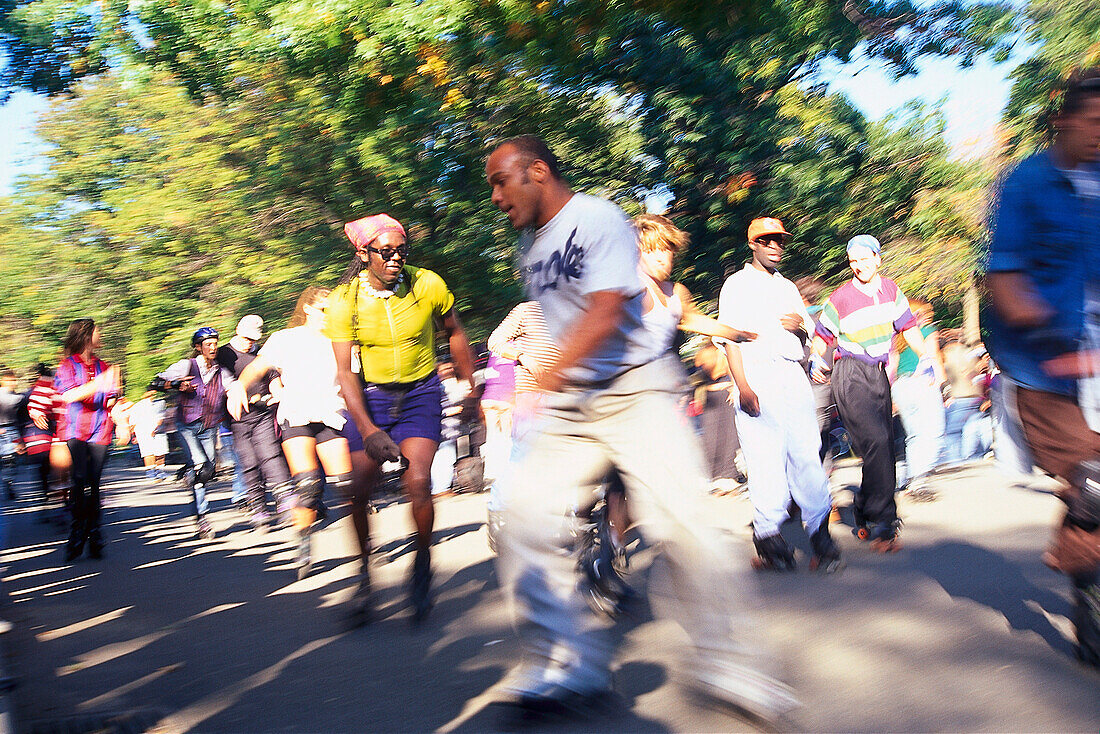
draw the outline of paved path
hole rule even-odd
[[[148,485],[136,467],[109,471],[105,497],[108,544],[106,561],[62,564],[63,533],[37,521],[38,510],[27,500],[5,508],[8,540],[3,586],[7,599],[2,614],[17,626],[2,642],[9,669],[22,680],[14,695],[18,720],[23,731],[59,731],[58,720],[70,725],[120,713],[132,730],[235,732],[390,731],[483,731],[500,727],[499,713],[485,703],[519,653],[485,541],[485,496],[448,497],[438,503],[436,557],[438,604],[427,626],[414,631],[407,622],[403,585],[410,566],[408,506],[392,503],[375,516],[377,588],[383,619],[367,629],[344,631],[338,607],[351,592],[353,566],[345,521],[336,522],[319,533],[320,573],[302,582],[294,581],[289,531],[253,533],[228,505],[228,485],[213,491],[215,542],[194,540],[186,492],[178,485]],[[1070,657],[1067,583],[1038,562],[1058,507],[1046,479],[1013,486],[984,464],[939,479],[940,501],[903,505],[905,550],[893,557],[872,556],[840,525],[836,532],[849,565],[838,577],[756,575],[767,639],[804,703],[796,723],[812,731],[1100,731],[1100,674],[1082,669]],[[652,620],[618,627],[622,638],[615,679],[627,707],[596,720],[547,726],[557,731],[751,731],[745,723],[684,697],[668,671],[684,639],[676,627]],[[741,546],[729,562],[747,565],[749,505],[744,497],[715,498],[715,516]],[[858,482],[858,469],[847,468],[834,475],[840,482]]]

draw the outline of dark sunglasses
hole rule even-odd
[[[369,246],[365,248],[368,252],[372,252],[377,254],[382,258],[383,262],[389,261],[396,255],[402,259],[406,259],[409,253],[409,246],[407,244],[394,248],[384,248],[380,249]]]
[[[780,237],[761,237],[754,240],[755,244],[763,246],[777,246],[781,248],[785,248],[787,243],[787,239]]]

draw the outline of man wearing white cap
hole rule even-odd
[[[872,551],[884,553],[894,552],[901,547],[897,539],[898,521],[895,499],[896,475],[891,391],[886,366],[894,334],[900,332],[920,360],[917,370],[931,369],[925,360],[924,341],[907,299],[895,282],[879,275],[881,245],[874,236],[863,234],[852,238],[847,245],[848,262],[855,277],[831,294],[820,315],[813,341],[810,363],[812,380],[822,384],[828,380],[823,356],[829,344],[836,344],[832,384],[838,411],[855,449],[863,461],[861,485],[853,500],[857,538],[870,542]]]
[[[231,428],[237,465],[245,486],[245,500],[251,523],[257,529],[268,523],[266,491],[269,487],[278,498],[290,480],[290,474],[276,433],[270,382],[277,374],[271,373],[248,390],[249,406],[248,411],[232,422]],[[239,378],[245,367],[253,361],[263,334],[263,318],[250,313],[239,320],[234,337],[218,350],[217,357],[219,363]]]

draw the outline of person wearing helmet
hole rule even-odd
[[[190,357],[179,360],[155,378],[150,387],[157,390],[178,392],[176,421],[188,461],[186,481],[193,494],[198,537],[205,539],[213,538],[214,532],[207,518],[208,506],[205,487],[215,476],[216,456],[215,449],[218,425],[227,420],[226,405],[226,391],[235,381],[233,374],[217,362],[219,334],[216,329],[205,325],[194,333],[191,340],[193,352]]]

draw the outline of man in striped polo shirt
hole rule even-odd
[[[886,366],[894,334],[899,331],[920,359],[918,372],[925,368],[923,339],[905,296],[894,281],[879,275],[881,244],[872,235],[860,235],[847,242],[847,254],[854,278],[832,293],[822,310],[813,341],[810,362],[812,380],[822,384],[828,380],[823,355],[831,343],[836,347],[832,381],[834,397],[840,416],[863,463],[861,486],[853,501],[857,538],[870,541],[872,550],[888,554],[901,548],[897,538],[898,519],[894,495],[896,484],[891,392]]]

